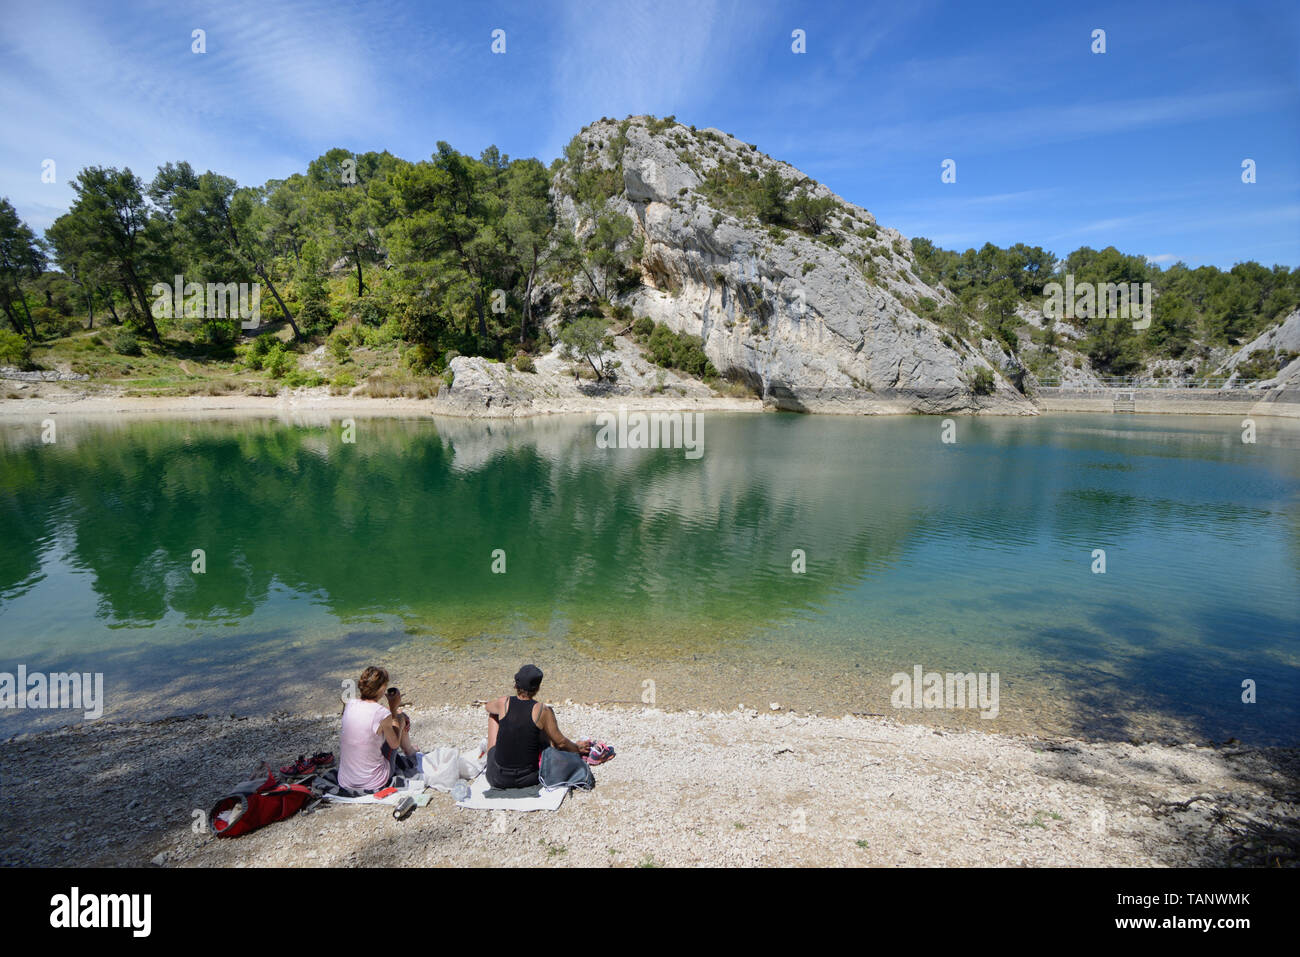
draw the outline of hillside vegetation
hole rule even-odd
[[[625,198],[634,173],[622,163],[633,129],[669,149],[698,176],[670,200],[675,208],[707,203],[715,230],[726,220],[760,231],[777,246],[791,235],[829,250],[874,249],[852,265],[858,279],[890,289],[913,314],[940,326],[947,346],[980,349],[997,342],[1007,366],[1047,376],[1067,365],[1123,376],[1169,361],[1199,373],[1300,305],[1300,274],[1284,266],[1160,267],[1117,250],[1081,248],[1060,259],[1037,246],[984,247],[957,254],[923,239],[888,238],[870,215],[751,146],[722,150],[725,134],[681,126],[672,117],[601,120],[599,141],[579,134],[548,168],[536,159],[511,159],[493,147],[472,158],[443,142],[429,159],[412,163],[384,152],[329,151],[292,176],[253,187],[182,161],[165,163],[146,180],[129,169],[89,167],[77,173],[73,206],[38,237],[4,199],[0,207],[0,365],[68,370],[141,392],[254,391],[313,386],[372,394],[434,394],[449,377],[448,364],[457,354],[505,361],[522,370],[558,342],[567,343],[576,366],[586,365],[580,342],[600,353],[609,334],[627,334],[657,364],[714,382],[730,372],[711,361],[702,338],[652,322],[632,307],[638,292],[654,286],[661,267],[636,219],[611,210],[610,201]],[[1041,319],[1043,286],[1068,274],[1077,282],[1151,283],[1156,296],[1152,326],[1140,332],[1119,318],[1055,323]],[[207,284],[260,286],[260,326],[249,331],[236,313],[216,314]],[[773,309],[760,293],[721,274],[757,336],[765,334]],[[156,286],[171,287],[179,276],[186,291],[177,311]],[[581,229],[559,213],[575,210]]]

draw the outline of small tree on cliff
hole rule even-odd
[[[603,357],[614,348],[613,340],[607,333],[607,322],[603,317],[593,316],[582,316],[572,321],[561,331],[560,338],[565,358],[572,361],[580,359],[587,361],[600,381],[608,376]]]

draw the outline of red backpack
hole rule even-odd
[[[240,785],[230,794],[220,799],[210,812],[209,821],[212,831],[219,837],[236,837],[297,814],[313,795],[312,789],[300,784],[284,784],[277,782],[272,772],[264,783],[248,782]],[[225,813],[236,809],[233,813]]]

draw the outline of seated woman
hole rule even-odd
[[[538,771],[541,754],[548,745],[585,756],[590,750],[590,742],[572,742],[560,732],[553,710],[535,700],[544,674],[535,665],[525,665],[515,676],[516,696],[503,696],[485,704],[489,719],[488,747],[485,770],[488,783],[494,788],[506,789],[530,787],[539,783]]]
[[[358,680],[358,697],[346,701],[342,717],[338,780],[342,787],[359,791],[373,792],[385,788],[392,776],[396,751],[413,760],[417,752],[410,740],[408,717],[399,711],[400,695],[389,696],[381,702],[389,679],[385,669],[372,666],[365,669]]]

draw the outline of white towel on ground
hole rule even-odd
[[[480,774],[472,781],[470,796],[465,800],[457,803],[457,807],[470,809],[491,810],[501,809],[519,811],[558,810],[569,788],[563,787],[548,789],[543,787],[537,797],[521,798],[487,798],[484,793],[491,787],[484,774]]]

